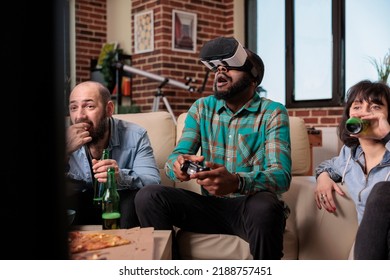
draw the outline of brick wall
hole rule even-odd
[[[233,36],[233,0],[176,1],[148,0],[132,0],[132,21],[136,13],[152,10],[154,15],[154,51],[136,54],[132,48],[132,66],[141,70],[184,83],[187,76],[197,80],[190,85],[200,89],[206,73],[206,69],[199,61],[198,57],[199,51],[204,42],[218,36]],[[106,41],[107,34],[106,0],[76,0],[76,83],[90,79],[90,60],[98,57],[102,46]],[[197,37],[195,53],[172,50],[172,9],[197,14]],[[328,127],[337,126],[341,118],[342,108],[338,107],[331,108],[289,109],[289,115],[294,116],[300,116],[304,119],[308,127]],[[186,112],[191,104],[201,96],[212,94],[211,90],[213,74],[210,74],[206,88],[207,90],[202,93],[192,92],[169,85],[163,87],[162,92],[166,97],[175,115]],[[152,110],[153,99],[161,83],[136,74],[133,78],[132,91],[132,101],[141,108],[141,112],[147,112]],[[165,105],[161,99],[159,109],[166,110]],[[132,42],[134,42],[134,24],[132,24],[133,32]]]
[[[186,82],[186,76],[196,80],[189,85],[196,87],[197,89],[201,88],[206,73],[206,69],[200,62],[198,58],[199,51],[204,42],[209,40],[217,36],[232,36],[233,32],[233,0],[220,0],[216,1],[132,1],[132,16],[134,20],[134,14],[147,10],[153,10],[154,16],[154,51],[140,54],[136,54],[133,48],[132,62],[132,66],[157,75],[184,83]],[[197,32],[196,49],[195,53],[182,51],[172,50],[172,10],[176,10],[193,13],[197,14]],[[190,105],[201,96],[211,94],[210,90],[206,91],[201,94],[196,91],[192,92],[168,84],[162,88],[162,92],[166,97],[173,111],[176,116],[183,112],[187,111]],[[145,112],[152,110],[153,99],[161,82],[151,80],[145,77],[135,76],[133,79],[133,102],[140,106],[142,111]],[[164,110],[165,106],[161,99],[159,107]],[[207,89],[211,88],[211,79],[209,79]],[[132,34],[135,34],[134,29]],[[132,40],[134,43],[134,36]]]
[[[336,127],[340,123],[343,110],[343,107],[325,107],[321,108],[312,108],[308,109],[304,108],[300,109],[288,109],[290,116],[296,116],[300,117],[304,119],[305,123],[308,127]]]
[[[106,0],[96,0],[92,1],[88,0],[75,0],[75,17],[76,49],[76,84],[83,81],[90,79],[90,63],[91,59],[96,59],[99,55],[103,44],[106,43],[107,31]]]

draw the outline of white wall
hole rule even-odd
[[[131,1],[127,0],[107,0],[107,42],[113,42],[115,41],[119,43],[119,47],[124,50],[124,54],[131,54],[131,48],[132,44],[131,37],[132,39],[131,26]]]
[[[322,146],[320,147],[313,147],[313,172],[318,164],[327,159],[329,159],[333,157],[338,155],[342,144],[338,137],[337,132],[337,128],[335,127],[323,127],[319,128],[315,128],[322,131]]]

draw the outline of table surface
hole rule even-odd
[[[76,226],[72,227],[72,231],[101,232],[119,235],[132,241],[130,244],[98,250],[73,254],[71,258],[80,259],[109,259],[113,260],[128,259],[148,260],[152,259],[157,260],[167,260],[172,259],[172,254],[171,250],[172,244],[171,230],[155,230],[152,228],[133,228],[129,229],[107,230],[103,231],[101,225],[84,225],[82,226]]]

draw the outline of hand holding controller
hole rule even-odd
[[[212,170],[208,167],[204,167],[192,161],[188,160],[186,160],[181,166],[181,171],[185,172],[189,175],[202,171],[207,171]]]

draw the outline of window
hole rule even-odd
[[[376,70],[369,61],[369,57],[382,60],[390,48],[390,1],[386,0],[345,0],[345,4],[346,10],[345,14],[346,30],[346,42],[345,46],[346,52],[346,74],[345,76],[347,89],[357,82],[364,79],[377,80],[378,78]]]
[[[252,34],[257,34],[257,40],[252,39],[252,44],[247,46],[253,50],[257,50],[257,52],[264,61],[265,69],[264,77],[261,85],[265,91],[265,96],[281,103],[285,105],[285,87],[286,83],[285,66],[286,61],[285,56],[285,0],[257,0],[257,7],[249,9],[247,9],[247,12],[252,12],[252,14],[254,21],[250,21],[251,17],[251,14],[247,14],[247,18],[249,22],[256,22],[257,17],[257,33],[251,33],[251,37],[256,36]],[[250,37],[247,34],[246,38]],[[248,27],[252,25],[249,23]],[[256,0],[251,1],[255,2]]]
[[[369,57],[382,58],[388,51],[390,44],[390,18],[386,15],[390,9],[390,1],[382,0],[247,0],[246,5],[247,30],[256,30],[256,33],[247,33],[248,48],[256,49],[265,62],[265,74],[262,86],[266,91],[267,97],[285,104],[287,108],[322,107],[341,106],[344,100],[346,89],[362,79],[378,80],[375,69],[369,62]],[[253,22],[256,22],[256,28],[251,27]]]
[[[288,21],[286,29],[293,34],[293,38],[292,43],[289,39],[287,52],[291,52],[288,58],[294,60],[293,78],[293,100],[331,99],[332,71],[332,41],[331,2],[327,1],[295,0],[292,7],[289,10],[293,22]],[[295,29],[292,32],[288,29],[292,27]]]

